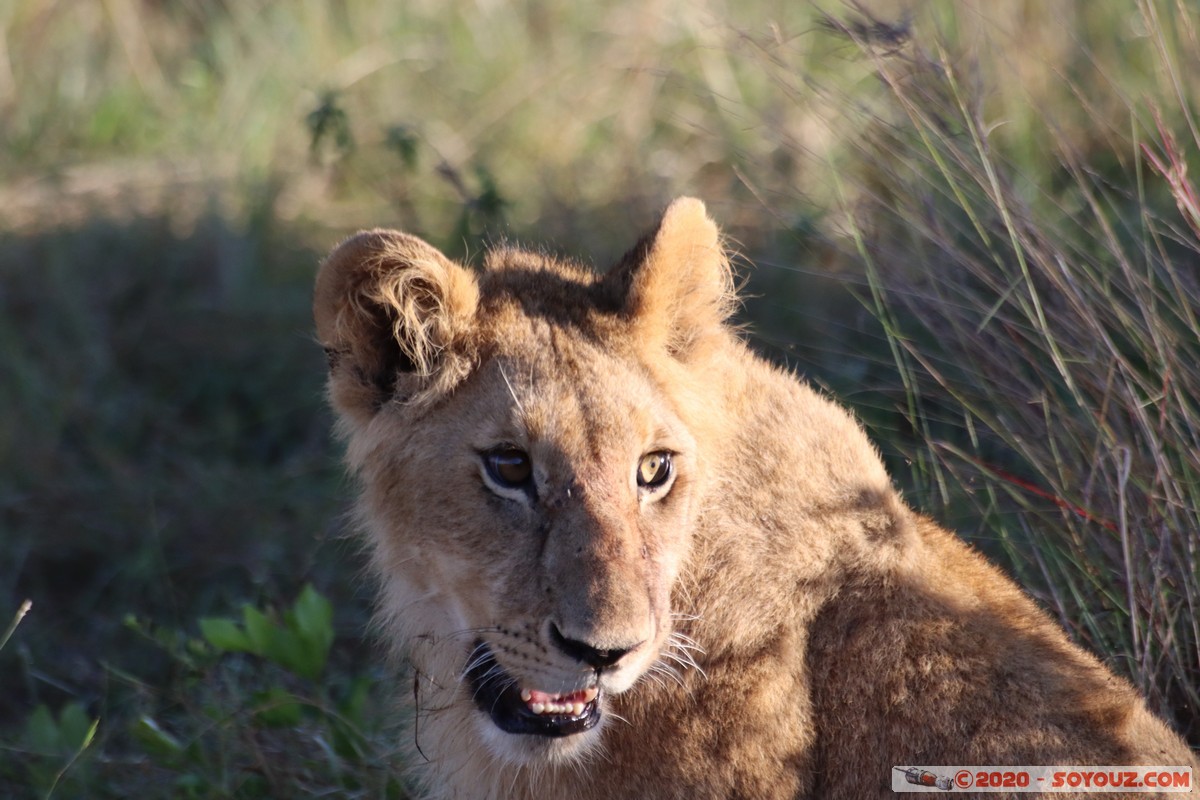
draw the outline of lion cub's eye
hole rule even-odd
[[[672,472],[671,454],[664,451],[659,451],[646,454],[642,457],[637,470],[637,482],[640,487],[651,489],[659,488],[667,482]]]
[[[532,466],[530,458],[527,453],[516,448],[504,448],[484,453],[484,461],[490,477],[500,485],[510,488],[521,488],[530,480],[532,473]]]

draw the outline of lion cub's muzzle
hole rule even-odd
[[[476,706],[491,718],[498,727],[507,733],[562,737],[584,732],[596,726],[601,718],[603,693],[598,684],[571,692],[558,694],[523,686],[499,665],[488,644],[478,641],[472,651],[465,673]]]
[[[501,666],[489,645],[481,640],[477,641],[471,653],[464,671],[475,704],[502,730],[509,733],[562,737],[584,732],[596,726],[601,719],[604,692],[598,680],[605,671],[617,666],[622,659],[641,644],[623,648],[597,648],[585,642],[569,638],[556,625],[550,623],[547,636],[557,650],[591,671],[589,686],[557,693],[523,684]]]

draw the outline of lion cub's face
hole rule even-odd
[[[438,593],[437,616],[425,623],[455,654],[463,680],[462,701],[473,703],[488,740],[531,753],[530,743],[495,734],[571,739],[598,728],[605,719],[605,696],[629,689],[658,660],[671,629],[670,591],[688,543],[693,442],[642,371],[578,342],[565,347],[531,337],[510,352],[494,355],[447,403],[429,412],[411,440],[392,455],[393,492],[406,494],[405,508],[424,507],[419,529],[397,528],[390,546],[411,556],[402,578],[420,591]],[[557,742],[559,751],[581,743]]]
[[[318,331],[331,359],[331,397],[349,441],[348,459],[363,481],[362,509],[373,539],[387,629],[439,694],[436,710],[471,726],[496,755],[517,762],[575,756],[601,740],[610,696],[639,689],[639,678],[687,657],[672,638],[671,591],[689,548],[701,462],[672,387],[703,359],[704,339],[720,330],[729,276],[711,224],[695,201],[672,206],[657,232],[604,278],[516,251],[496,253],[478,279],[421,241],[388,231],[362,234],[342,245],[323,266],[315,297]]]

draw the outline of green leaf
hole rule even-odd
[[[204,619],[200,621],[201,632],[206,640],[219,650],[227,652],[249,652],[269,660],[301,677],[315,681],[323,672],[334,638],[332,605],[309,583],[304,587],[291,610],[283,615],[283,624],[273,621],[266,613],[248,604],[242,607],[243,625],[227,619]]]
[[[276,628],[264,655],[282,667],[304,678],[317,678],[312,669],[312,659],[300,637],[294,631]]]
[[[211,657],[212,652],[202,639],[189,638],[186,643],[185,648],[186,654],[192,656],[202,658]]]
[[[209,796],[210,792],[210,786],[203,776],[193,773],[185,773],[177,778],[175,782],[175,787],[182,797],[202,797]]]
[[[243,616],[246,633],[249,639],[251,652],[261,656],[269,653],[275,627],[262,612],[250,605],[244,605],[243,610]]]
[[[97,718],[92,721],[87,730],[79,747],[80,751],[85,750],[93,741],[101,719]]]
[[[322,659],[334,641],[333,618],[332,604],[310,584],[306,584],[296,602],[293,611],[296,629],[307,644],[314,645],[322,654]]]
[[[229,652],[247,652],[251,650],[251,643],[246,635],[233,620],[222,618],[201,618],[198,623],[204,639],[211,645],[220,651]]]
[[[256,705],[255,718],[262,724],[268,727],[292,727],[299,724],[301,720],[302,705],[296,701],[294,697],[281,687],[276,686],[262,691],[256,692],[253,696]]]
[[[331,90],[322,94],[317,107],[306,116],[306,121],[310,134],[310,152],[315,152],[321,148],[323,142],[332,138],[336,150],[341,155],[355,148],[347,113],[340,105],[340,94],[336,91]]]
[[[86,748],[95,732],[97,722],[90,719],[80,703],[70,703],[60,711],[58,729],[62,746],[67,750],[72,751],[81,750]]]
[[[370,695],[371,679],[366,676],[360,676],[355,678],[346,697],[339,705],[339,714],[357,725],[362,725],[364,713]]]
[[[476,167],[476,174],[480,183],[481,189],[475,201],[476,206],[482,215],[489,219],[497,219],[501,217],[506,207],[510,205],[509,201],[504,197],[500,191],[493,174],[487,169],[481,165]]]
[[[399,155],[406,168],[410,170],[415,169],[417,163],[419,138],[412,130],[403,125],[394,125],[387,130],[385,141],[387,147]]]
[[[150,755],[161,760],[174,758],[183,754],[183,747],[176,738],[161,728],[155,720],[148,716],[141,716],[132,727],[133,736],[139,741]]]
[[[63,745],[60,731],[51,713],[46,705],[40,704],[32,713],[26,723],[23,741],[30,750],[43,754],[54,754],[66,749]]]
[[[306,585],[291,610],[284,614],[283,627],[274,627],[265,655],[273,661],[300,676],[312,680],[317,679],[323,671],[334,636],[332,621],[332,605],[310,585]]]

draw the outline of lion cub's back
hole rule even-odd
[[[808,659],[818,731],[819,797],[862,797],[863,775],[884,775],[894,765],[1041,765],[1196,764],[1195,759],[1148,709],[1134,689],[1073,643],[1016,585],[952,534],[923,519],[918,522],[924,552],[914,569],[854,577],[813,625]]]

